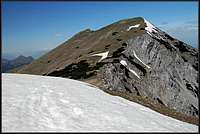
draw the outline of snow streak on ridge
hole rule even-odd
[[[140,24],[135,24],[137,25],[129,26],[130,27],[126,30],[128,31],[132,29],[132,28],[136,28],[140,26]]]
[[[147,65],[140,59],[139,58],[136,54],[134,50],[133,49],[133,53],[135,57],[136,58],[145,66],[149,69],[151,68],[151,67]]]
[[[131,69],[127,66],[127,62],[123,60],[121,60],[120,63],[124,66],[132,73],[138,78],[140,79],[140,77],[135,71]]]
[[[151,35],[152,32],[156,32],[157,33],[156,29],[155,31],[156,28],[149,22],[145,19],[144,18],[144,22],[145,22],[147,26],[146,25],[145,30],[147,30],[150,35]]]
[[[103,59],[107,58],[109,51],[105,52],[96,54],[91,55],[94,56],[101,56],[101,59],[97,62],[101,62]]]

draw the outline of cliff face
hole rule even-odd
[[[124,91],[153,99],[159,103],[166,106],[188,115],[198,116],[198,80],[197,76],[198,72],[198,50],[174,38],[157,28],[149,22],[139,16],[138,18],[122,20],[100,29],[96,31],[92,31],[88,29],[79,33],[66,42],[32,63],[21,69],[15,72],[24,73],[65,77],[82,80],[93,79],[98,79],[98,86],[102,89],[107,89],[115,91]]]
[[[197,61],[197,51],[189,47],[184,46],[188,52],[180,50],[175,46],[179,43],[175,44],[165,39],[167,47],[158,40],[153,38],[147,34],[144,35],[127,40],[127,46],[123,47],[124,51],[120,52],[118,59],[122,63],[109,63],[104,66],[101,70],[102,76],[104,83],[102,88],[109,88],[115,90],[125,90],[129,92],[134,92],[139,95],[147,96],[164,105],[190,115],[198,116],[198,93],[197,68],[196,63],[191,61]],[[123,60],[127,64],[123,66]],[[184,56],[188,56],[186,61]]]

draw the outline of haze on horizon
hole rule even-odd
[[[176,38],[194,47],[198,48],[198,2],[56,2],[2,2],[2,53],[5,54],[23,55],[27,56],[37,52],[42,52],[50,50],[56,47],[77,33],[88,28],[96,30],[110,24],[123,19],[138,17],[143,17],[164,31]]]

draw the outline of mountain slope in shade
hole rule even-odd
[[[143,18],[139,17],[135,18],[129,19],[119,21],[95,31],[87,29],[77,34],[73,37],[37,60],[19,70],[15,71],[17,73],[23,73],[64,77],[86,81],[88,81],[104,90],[118,91],[136,95],[146,97],[165,106],[191,116],[198,116],[199,111],[198,104],[198,50],[172,37],[155,26]]]
[[[24,65],[26,65],[30,63],[34,60],[33,57],[30,56],[26,57],[21,55],[16,58],[12,60],[2,59],[2,65],[1,63],[2,71],[2,72],[6,72],[16,68],[20,67]]]
[[[52,77],[21,74],[2,74],[2,131],[5,132],[31,132],[58,132],[62,131],[69,132],[101,132],[105,131],[114,132],[198,132],[198,127],[194,125],[176,120],[158,113],[146,107],[119,97],[109,95],[100,90],[95,86],[82,82],[68,79]]]

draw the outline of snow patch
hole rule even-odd
[[[120,62],[122,65],[127,66],[127,65],[126,61],[122,60]]]
[[[164,40],[163,37],[159,36],[161,35],[158,36],[154,34],[154,35],[151,33],[153,32],[157,33],[159,32],[155,29],[158,29],[154,26],[152,25],[154,24],[152,24],[146,20],[144,18],[144,22],[145,22],[147,26],[146,25],[145,29],[150,36],[154,36],[155,37],[161,40]]]
[[[132,29],[132,28],[136,28],[140,26],[140,24],[135,24],[137,25],[129,26],[130,27],[126,30],[128,31]]]
[[[145,27],[145,31],[146,30],[151,34],[153,32],[158,32],[154,29],[156,29],[152,24],[145,19],[144,18],[144,22],[145,22],[147,26]]]
[[[134,57],[138,59],[141,63],[149,69],[151,68],[151,67],[147,65],[140,59],[139,58],[136,54],[134,50],[133,51]]]
[[[128,67],[127,66],[127,62],[123,60],[121,60],[120,63],[124,66],[132,73],[138,78],[140,79],[139,75],[133,70]]]
[[[46,97],[44,95],[42,98],[42,104],[41,102],[42,107],[48,107],[48,102]]]
[[[133,70],[129,68],[129,71],[133,73],[136,77],[140,79],[139,75]]]
[[[101,59],[97,62],[101,62],[103,59],[107,58],[109,51],[107,51],[107,52],[95,54],[91,55],[92,56],[101,56]]]
[[[79,115],[83,114],[83,113],[82,109],[78,108],[79,107],[75,107],[74,106],[73,111],[75,114],[75,115]]]
[[[63,103],[67,103],[65,104],[70,103],[69,101],[64,99],[60,99],[60,101]]]
[[[54,90],[49,90],[50,93],[54,92],[52,91]]]

